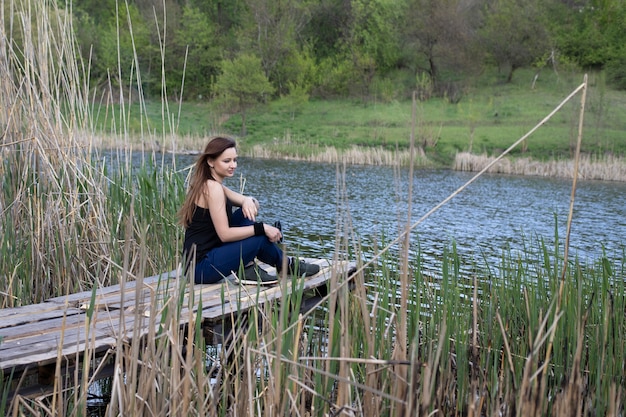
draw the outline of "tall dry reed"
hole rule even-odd
[[[304,147],[299,151],[293,148],[287,153],[279,148],[274,150],[272,146],[267,146],[255,145],[250,150],[246,151],[246,155],[255,158],[273,158],[288,159],[323,163],[361,165],[410,166],[413,159],[413,164],[424,167],[432,166],[432,162],[430,162],[423,152],[411,155],[410,150],[398,150],[392,151],[381,148],[363,147],[353,146],[343,151],[333,147],[327,147],[320,149],[314,146]]]
[[[0,126],[3,130],[0,142],[2,189],[0,196],[0,232],[4,237],[0,252],[0,284],[4,290],[0,295],[0,307],[8,307],[40,301],[48,297],[91,288],[94,284],[105,285],[116,282],[122,270],[122,247],[129,244],[132,249],[129,274],[134,274],[139,255],[140,233],[131,234],[128,241],[120,232],[120,224],[129,214],[128,205],[136,203],[130,152],[126,152],[117,164],[126,170],[126,175],[113,180],[108,175],[114,155],[98,156],[93,146],[95,138],[90,126],[94,103],[90,102],[91,89],[88,83],[88,63],[81,60],[73,36],[72,18],[68,10],[60,8],[58,2],[40,0],[31,2],[21,1],[3,3],[0,24],[0,69],[3,75],[0,81],[0,106],[5,110],[0,115]],[[161,203],[152,208],[172,228],[175,220],[158,205],[163,206],[162,197],[152,199]],[[139,219],[134,227],[140,231],[143,227]],[[150,144],[157,141],[153,138],[144,140]],[[151,202],[139,202],[146,208]]]
[[[503,253],[501,265],[487,265],[459,257],[453,244],[441,258],[436,275],[424,274],[418,243],[408,239],[416,224],[408,217],[399,238],[382,242],[375,258],[364,261],[350,221],[344,183],[339,181],[336,254],[360,261],[354,280],[334,270],[327,295],[305,315],[298,311],[305,295],[297,291],[289,298],[228,320],[216,346],[206,349],[201,317],[193,311],[199,300],[182,301],[190,281],[180,276],[174,283],[176,290],[165,309],[156,302],[147,316],[132,311],[135,321],[147,323],[147,333],[135,328],[114,335],[117,347],[98,361],[88,344],[82,372],[71,375],[74,389],[62,390],[60,381],[51,397],[33,399],[18,397],[8,415],[85,416],[88,412],[89,370],[110,365],[113,374],[103,393],[109,398],[106,415],[255,416],[344,416],[553,415],[622,415],[624,411],[623,365],[626,360],[625,264],[602,259],[586,266],[571,260],[562,281],[563,257],[558,243],[550,249],[537,240],[521,253]],[[148,275],[155,257],[174,258],[176,246],[149,238],[153,227],[171,232],[167,218],[173,209],[159,191],[177,195],[182,188],[174,177],[157,169],[141,174],[138,183],[132,179],[137,172],[127,169],[109,177],[91,164],[88,86],[74,51],[70,18],[53,3],[33,2],[30,9],[18,1],[2,20],[2,83],[2,143],[2,252],[3,307],[35,301],[52,294],[141,279]],[[461,264],[474,265],[472,276],[465,276]],[[103,312],[93,309],[85,326],[89,331],[91,318]],[[562,294],[562,305],[555,304],[555,294]],[[60,359],[55,380],[61,378]]]
[[[516,158],[514,159],[502,159],[489,168],[488,172],[515,175],[523,175],[549,177],[572,178],[574,171],[574,160],[566,160],[537,161],[530,158]],[[579,169],[579,178],[586,180],[626,181],[626,159],[608,155],[601,157],[586,155],[581,157]],[[485,155],[477,155],[463,152],[456,155],[453,166],[454,170],[476,172],[481,170],[496,158]]]
[[[52,2],[3,2],[3,17],[0,21],[1,40],[0,69],[3,74],[0,93],[0,106],[5,109],[0,116],[0,124],[4,130],[0,143],[2,158],[3,192],[0,196],[0,208],[3,213],[0,231],[11,243],[0,251],[2,269],[0,277],[6,290],[0,304],[4,307],[37,301],[52,294],[90,288],[95,279],[93,264],[105,265],[111,238],[106,233],[110,228],[103,224],[104,196],[102,182],[89,172],[89,138],[85,136],[88,112],[88,88],[73,41],[71,16]]]

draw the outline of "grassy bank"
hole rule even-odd
[[[583,73],[566,73],[542,72],[533,87],[534,71],[521,70],[512,84],[503,84],[499,74],[488,72],[470,84],[460,102],[453,103],[445,99],[432,99],[418,103],[416,119],[416,143],[421,146],[431,162],[450,167],[459,151],[495,156],[532,128],[583,82]],[[247,136],[238,138],[243,151],[248,152],[256,146],[273,155],[311,157],[325,153],[329,146],[340,152],[354,147],[379,148],[389,151],[408,149],[412,118],[412,106],[410,98],[383,102],[371,97],[369,101],[355,100],[325,100],[311,99],[296,111],[280,100],[259,107],[248,115]],[[607,89],[601,73],[589,74],[582,153],[601,158],[606,155],[622,157],[626,154],[626,119],[622,116],[626,104],[626,93]],[[197,150],[202,137],[214,131],[223,131],[237,135],[242,126],[239,115],[225,115],[208,103],[184,103],[169,109],[179,138],[175,142],[167,140],[158,143],[167,148],[175,146],[179,149]],[[571,158],[575,147],[580,103],[580,97],[574,99],[511,155],[541,161]],[[146,103],[146,111],[141,111],[138,103],[129,110],[131,117],[130,132],[138,132],[141,118],[148,120],[157,133],[161,131],[161,103]],[[96,121],[97,130],[111,125],[111,120],[101,115]]]

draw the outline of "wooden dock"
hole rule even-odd
[[[292,282],[296,282],[308,294],[324,294],[329,281],[340,274],[347,276],[354,265],[347,262],[338,262],[333,265],[322,259],[308,259],[321,266],[319,273],[311,277],[296,280],[286,279],[283,283],[270,286],[240,285],[232,275],[220,283],[208,285],[190,285],[178,270],[147,278],[129,281],[122,284],[50,299],[38,304],[0,310],[0,369],[4,375],[4,382],[9,377],[14,381],[33,379],[34,383],[28,384],[22,382],[14,394],[33,396],[42,394],[48,388],[50,371],[59,365],[66,367],[79,363],[86,351],[96,357],[114,348],[120,340],[131,343],[148,335],[160,322],[153,317],[160,317],[164,309],[180,307],[179,318],[182,328],[201,313],[202,327],[213,327],[235,316],[260,307],[269,302],[278,302],[292,292]],[[274,269],[265,265],[266,270],[275,273]]]

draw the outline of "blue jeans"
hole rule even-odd
[[[238,273],[240,266],[245,266],[256,258],[263,262],[276,267],[282,265],[283,254],[279,246],[273,243],[265,236],[255,236],[234,242],[227,242],[209,251],[202,259],[197,262],[195,269],[195,284],[211,284],[219,281],[233,272]],[[243,216],[241,209],[237,209],[232,215],[230,225],[232,227],[237,227],[253,225],[253,222]]]

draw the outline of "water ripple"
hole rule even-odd
[[[256,196],[262,204],[261,219],[269,223],[279,219],[283,224],[287,245],[297,247],[303,256],[316,256],[334,251],[337,232],[344,233],[349,222],[355,235],[365,244],[385,238],[389,241],[395,238],[407,220],[408,206],[408,170],[389,167],[367,166],[349,166],[344,169],[331,164],[276,160],[256,160],[241,158],[237,173],[246,179],[245,192]],[[426,258],[437,259],[454,240],[460,254],[498,261],[504,250],[524,250],[537,237],[553,248],[556,230],[562,249],[570,203],[571,180],[495,175],[484,175],[414,229],[412,239],[418,243]],[[570,241],[570,256],[586,260],[600,258],[604,249],[609,257],[622,257],[626,236],[626,184],[613,182],[579,181],[576,193],[574,216]],[[469,180],[475,174],[443,170],[416,170],[414,174],[411,221],[415,222]],[[229,180],[231,188],[238,188],[237,180]]]

